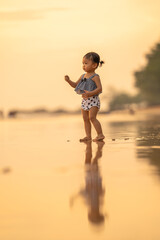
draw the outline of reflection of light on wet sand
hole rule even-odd
[[[63,239],[67,240],[74,239],[112,239],[116,240],[123,239],[133,239],[150,240],[155,236],[156,240],[160,238],[159,224],[160,218],[160,209],[159,205],[160,193],[159,189],[160,183],[159,161],[160,156],[158,135],[156,127],[156,123],[153,123],[155,129],[149,128],[150,123],[129,121],[117,122],[108,121],[106,117],[100,117],[106,137],[98,169],[89,167],[89,176],[84,169],[86,145],[79,143],[79,138],[83,136],[84,132],[82,118],[72,116],[64,118],[59,117],[50,119],[32,120],[10,120],[1,122],[0,137],[0,170],[8,166],[12,170],[6,174],[0,174],[1,188],[1,194],[0,203],[1,207],[0,228],[0,239],[7,240],[26,240]],[[87,192],[89,200],[87,205],[84,197],[77,197],[72,207],[70,207],[70,198],[81,190],[85,191],[84,187],[89,185],[91,180],[86,184],[86,177],[93,178],[93,174],[103,184],[97,185],[97,189],[103,190],[97,201],[103,200],[103,205],[100,204],[99,213],[103,215],[105,219],[103,226],[103,231],[96,232],[91,226],[88,218],[88,214],[91,210],[92,199],[89,195],[97,192],[94,187]],[[96,143],[92,143],[92,160],[96,154],[97,150]],[[111,141],[114,137],[117,141]],[[143,138],[140,142],[137,138]],[[124,138],[130,138],[125,141]]]
[[[160,149],[160,146],[136,146],[137,149],[145,149],[149,151],[149,149]]]

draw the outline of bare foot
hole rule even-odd
[[[99,135],[94,139],[93,140],[94,142],[99,141],[104,141],[102,140],[106,137],[102,134],[100,135]]]
[[[85,137],[79,140],[81,142],[91,141],[92,139],[88,137]]]

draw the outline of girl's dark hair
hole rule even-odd
[[[100,66],[101,67],[103,63],[104,65],[104,61],[100,61],[100,57],[97,53],[93,52],[91,52],[87,53],[84,57],[87,59],[89,59],[96,63],[97,63],[97,67]]]

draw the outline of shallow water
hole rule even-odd
[[[160,240],[160,230],[159,226],[160,218],[160,125],[160,118],[148,117],[138,118],[134,117],[110,118],[106,116],[100,117],[106,138],[104,143],[79,143],[78,139],[84,136],[83,123],[80,117],[63,116],[43,119],[17,119],[0,121],[0,186],[1,190],[0,207],[0,239],[5,240],[81,240],[101,239],[114,240]]]

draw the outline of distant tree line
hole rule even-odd
[[[139,70],[134,72],[135,82],[135,86],[138,90],[138,94],[134,96],[129,95],[131,94],[125,93],[118,93],[113,95],[113,97],[110,102],[109,105],[110,110],[124,109],[127,103],[128,104],[138,103],[142,102],[146,102],[148,106],[159,105],[160,103],[160,43],[158,43],[151,49],[150,53],[145,55],[147,61],[146,65]]]
[[[138,94],[134,96],[131,96],[130,94],[123,92],[119,93],[117,93],[113,95],[113,97],[110,102],[109,104],[109,108],[111,111],[116,110],[122,110],[126,108],[130,108],[128,107],[132,104],[137,104],[141,102],[142,102],[141,96]]]

